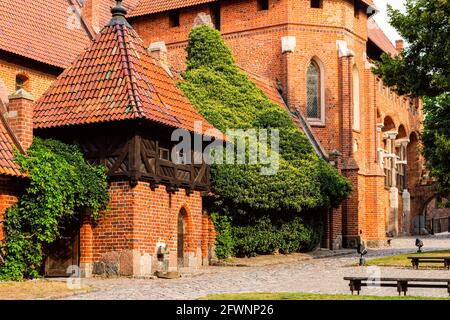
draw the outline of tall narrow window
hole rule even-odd
[[[322,8],[322,5],[323,1],[321,0],[311,0],[311,8]]]
[[[360,101],[360,81],[359,72],[356,66],[356,64],[353,68],[353,121],[353,129],[359,131],[361,128],[361,120]]]
[[[216,2],[211,4],[211,9],[213,21],[215,28],[220,31],[221,27],[221,4],[220,2]]]
[[[257,4],[258,10],[259,11],[269,10],[269,0],[257,0]]]
[[[320,68],[318,64],[313,60],[312,60],[308,68],[307,73],[307,115],[308,119],[313,119],[317,120],[321,119],[321,85]]]
[[[353,0],[354,12],[354,16],[355,18],[359,18],[359,0]]]
[[[397,162],[398,160],[397,167],[397,188],[401,191],[405,190],[406,188],[406,160],[407,162],[406,153],[406,145],[402,145],[396,150],[397,152]]]
[[[176,27],[180,26],[180,14],[179,10],[174,10],[170,12],[169,13],[169,19],[170,27]]]

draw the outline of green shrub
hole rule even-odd
[[[281,253],[287,254],[295,252],[305,252],[313,249],[321,242],[322,224],[315,222],[308,222],[298,216],[279,218],[281,217],[272,217],[265,215],[239,224],[233,225],[234,255],[239,257],[248,256],[253,256],[267,254],[271,254],[278,250]]]

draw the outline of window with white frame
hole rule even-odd
[[[317,60],[313,59],[310,63],[307,70],[306,82],[307,88],[307,117],[310,122],[314,124],[324,124],[324,107],[325,103],[324,98],[324,89],[323,68]]]
[[[393,156],[389,151],[391,148],[392,139],[391,141],[389,138],[385,137],[384,140],[384,144],[383,148],[384,150],[384,154],[383,158],[384,158],[383,164],[384,162],[384,167],[383,167],[385,175],[385,187],[389,188],[393,186],[392,172],[393,170],[394,164],[394,160]]]
[[[396,178],[397,188],[401,191],[402,191],[406,189],[406,163],[407,159],[406,156],[407,152],[405,143],[400,145],[400,146],[396,148],[397,158],[397,166],[396,164],[397,174]]]

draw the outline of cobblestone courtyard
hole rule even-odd
[[[116,279],[94,279],[84,280],[86,284],[93,286],[95,290],[86,294],[68,297],[68,299],[110,299],[114,300],[129,299],[161,299],[165,300],[182,299],[197,299],[210,294],[249,292],[291,292],[341,294],[349,294],[348,282],[342,280],[344,276],[418,277],[422,278],[450,278],[450,270],[415,270],[407,268],[384,267],[380,268],[351,266],[359,260],[357,254],[291,262],[276,265],[248,267],[205,267],[176,280],[164,280],[160,279],[150,280],[120,278]],[[384,256],[415,251],[414,238],[393,239],[392,247],[374,250],[370,250],[368,258]],[[425,238],[425,251],[450,249],[450,237]],[[417,296],[437,296],[448,297],[446,290],[437,290],[411,289],[407,294]],[[397,295],[396,288],[363,288],[362,294],[369,295]]]

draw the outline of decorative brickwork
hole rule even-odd
[[[21,63],[15,63],[4,59],[0,59],[0,80],[2,84],[0,87],[4,86],[7,91],[7,95],[11,95],[17,90],[16,85],[16,79],[17,75],[22,75],[28,79],[25,83],[24,89],[34,97],[40,97],[50,85],[52,81],[56,79],[56,75],[44,72],[25,61],[21,61]]]

